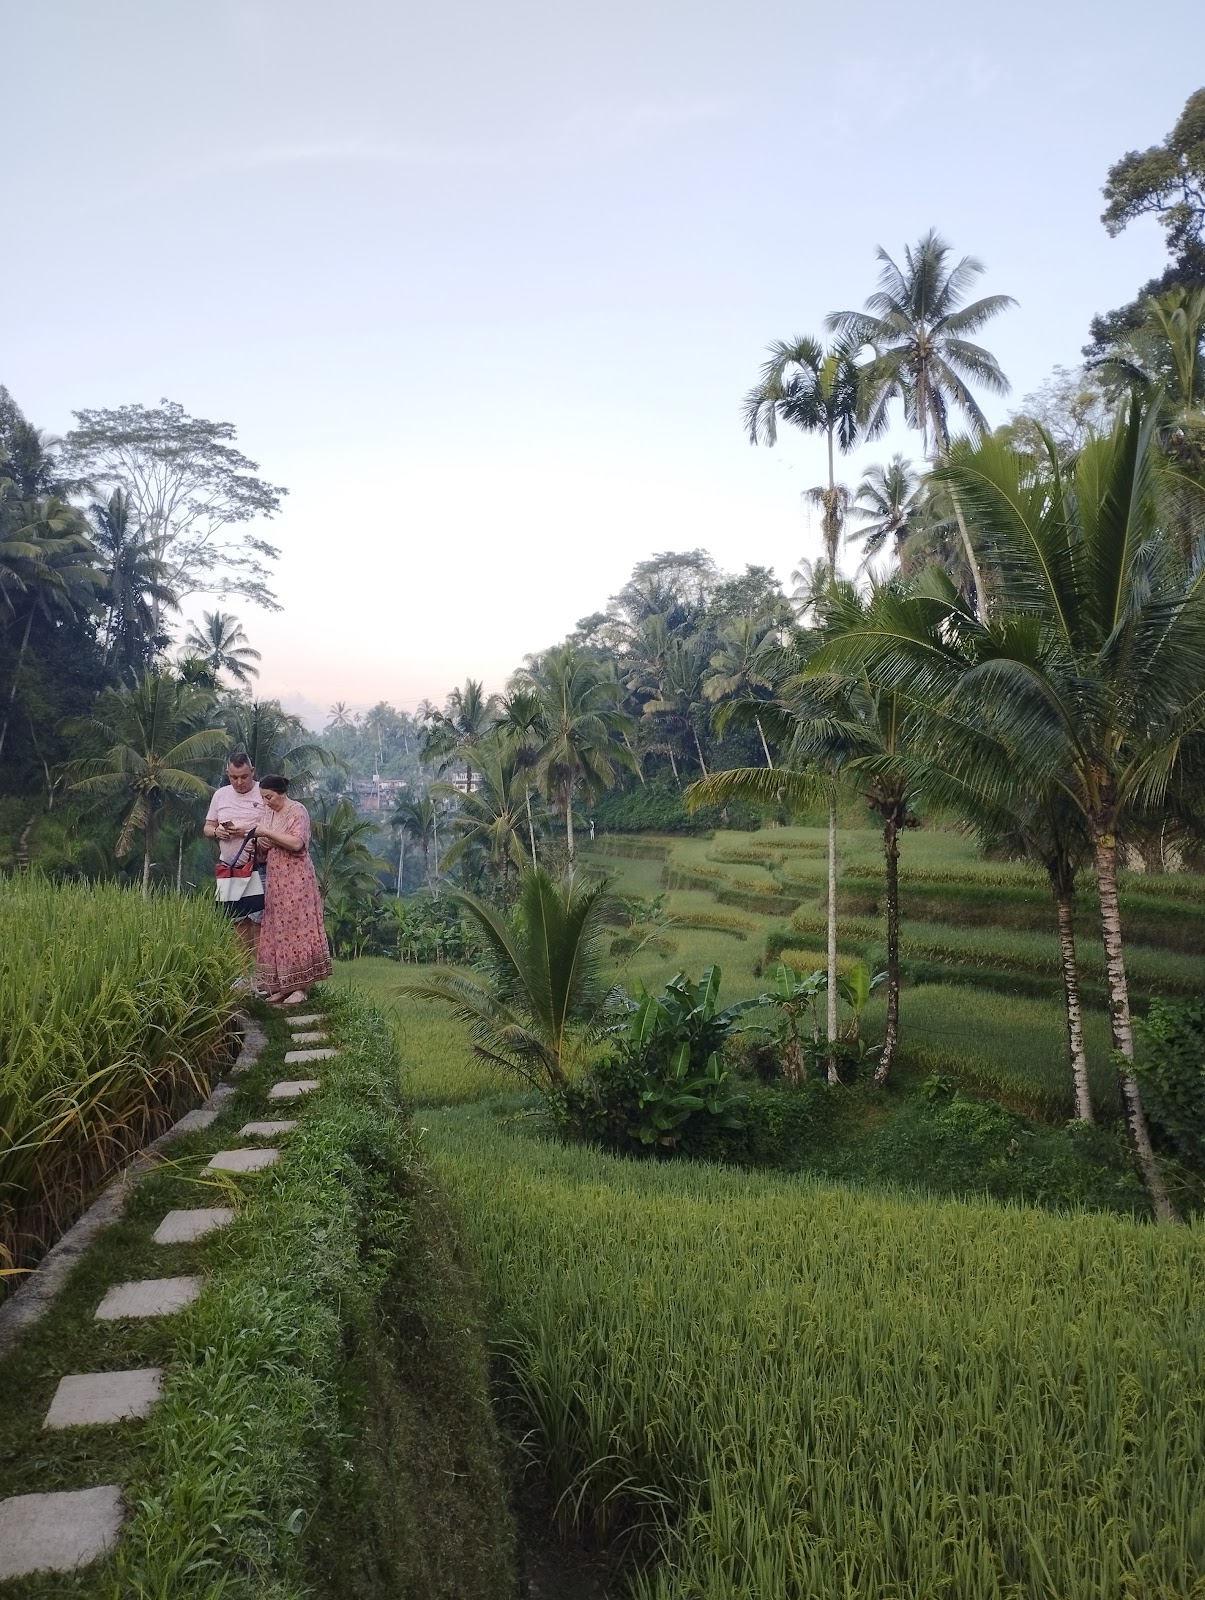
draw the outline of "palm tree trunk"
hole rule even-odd
[[[399,859],[396,883],[396,895],[399,900],[402,896],[403,889],[405,854],[406,837],[403,831],[399,837]]]
[[[763,728],[759,717],[755,716],[755,724],[761,740],[766,761],[767,768],[773,771],[773,764]]]
[[[980,621],[986,623],[987,619],[987,597],[981,570],[975,554],[963,512],[957,495],[951,492],[951,497],[966,559],[972,576],[976,601],[976,610]]]
[[[572,778],[568,781],[566,788],[566,824],[567,850],[569,864],[571,871],[575,864],[575,847],[573,823],[573,783]]]
[[[176,881],[176,893],[181,896],[183,890],[183,869],[184,833],[182,826],[178,839]]]
[[[1072,1073],[1077,1120],[1089,1123],[1094,1121],[1088,1074],[1073,917],[1073,893],[1062,885],[1055,874],[1051,872],[1051,881],[1056,907],[1070,1064]]]
[[[827,1076],[830,1086],[839,1083],[835,1045],[838,1034],[837,950],[837,797],[832,793],[829,800],[828,827],[828,904],[827,927],[827,1037],[830,1047]]]
[[[706,766],[697,731],[692,724],[692,733],[702,774],[704,778],[708,778],[708,770]]]
[[[1093,840],[1100,907],[1113,1046],[1124,1062],[1118,1073],[1123,1108],[1136,1160],[1152,1201],[1157,1220],[1165,1222],[1180,1221],[1164,1185],[1150,1138],[1137,1079],[1133,1069],[1134,1045],[1116,880],[1116,839],[1111,833],[1098,832]]]
[[[3,724],[0,728],[0,753],[2,753],[15,700],[22,666],[30,638],[35,606],[31,605],[19,650]]]
[[[149,825],[144,834],[144,855],[141,890],[143,897],[149,897],[152,856],[152,835]]]
[[[672,743],[667,742],[666,747],[666,752],[669,756],[672,770],[676,784],[680,788],[681,782],[672,745]]]
[[[824,538],[829,567],[830,584],[837,578],[837,529],[835,519],[835,482],[833,429],[830,425],[827,432],[828,495],[825,507],[824,522]]]
[[[525,786],[525,803],[529,834],[530,846],[533,868],[538,867],[538,863],[531,807],[531,791],[530,786]]]
[[[897,815],[893,811],[888,814],[884,829],[886,897],[887,974],[887,1013],[884,1043],[874,1075],[874,1082],[879,1085],[885,1084],[893,1064],[899,1038],[899,889],[898,872],[899,850],[899,830]]]

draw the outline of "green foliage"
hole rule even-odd
[[[668,776],[654,776],[644,783],[606,793],[592,803],[589,814],[600,834],[654,832],[664,834],[704,834],[720,827],[751,829],[758,827],[760,816],[753,808],[738,804],[702,807],[693,812],[687,809],[681,788]]]
[[[999,1600],[1002,1595],[1058,1595],[1061,1600],[1182,1600],[1205,1584],[1197,1511],[1205,1493],[1200,1441],[1205,1415],[1197,1286],[1205,1269],[1205,1242],[1199,1229],[1158,1229],[1114,1215],[1053,1215],[995,1204],[937,1201],[687,1163],[620,1162],[581,1147],[554,1148],[504,1128],[482,1108],[426,1116],[438,1162],[485,1274],[493,1339],[556,1496],[601,1538],[634,1523],[646,1557],[634,1586],[641,1600],[756,1600],[789,1595],[924,1595],[935,1600]],[[971,1134],[1009,1162],[1007,1128],[971,1120]]]
[[[721,1057],[737,1018],[757,1002],[743,1001],[723,1011],[716,1010],[721,971],[715,965],[704,971],[697,985],[680,973],[656,996],[639,984],[635,1000],[626,1001],[629,1015],[613,1054],[562,1093],[558,1108],[565,1122],[585,1136],[623,1149],[631,1139],[648,1148],[672,1149],[681,1141],[687,1122],[704,1115],[726,1129],[740,1126],[739,1101],[726,1086],[727,1070]]]
[[[1149,1115],[1183,1161],[1205,1173],[1205,1001],[1176,1005],[1154,1000],[1145,1020],[1137,1025],[1139,1049],[1136,1065]]]
[[[525,873],[519,898],[509,919],[475,896],[459,891],[450,897],[475,923],[482,950],[480,974],[441,974],[407,985],[412,993],[451,1004],[457,1016],[474,1027],[474,1051],[482,1060],[509,1070],[543,1091],[564,1089],[568,1081],[566,1070],[569,1054],[594,1026],[602,1006],[601,957],[602,930],[607,909],[604,884],[583,887],[570,880],[561,885],[540,868]]]
[[[207,901],[137,896],[114,885],[52,885],[36,876],[0,880],[0,1196],[0,1265],[29,1265],[81,1211],[98,1183],[140,1146],[161,1132],[187,1104],[203,1097],[227,1038],[236,1001],[230,987],[244,959],[228,925]]]
[[[466,922],[460,905],[450,897],[422,895],[403,900],[392,899],[387,904],[387,911],[392,920],[393,947],[400,962],[422,964],[439,963],[457,964],[476,960],[481,952],[481,941]]]
[[[839,1072],[854,1074],[870,1054],[861,1035],[861,1016],[873,992],[887,977],[882,971],[872,975],[864,963],[856,962],[837,976],[837,988],[840,1006],[837,1038],[834,1042],[822,1037],[821,1001],[829,992],[827,969],[814,970],[805,977],[784,962],[771,972],[771,988],[757,998],[756,1005],[775,1010],[775,1021],[769,1026],[781,1052],[783,1072],[788,1081],[796,1084],[829,1059],[835,1059]]]

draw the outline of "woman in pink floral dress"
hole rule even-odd
[[[332,965],[324,925],[322,899],[309,855],[310,821],[304,806],[287,798],[288,779],[274,774],[259,779],[260,793],[271,814],[271,826],[257,828],[257,842],[268,847],[265,903],[257,957],[257,983],[271,1003],[292,1005],[305,1002],[310,985],[332,974]]]

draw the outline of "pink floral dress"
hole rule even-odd
[[[303,990],[332,973],[332,963],[324,926],[322,900],[308,851],[310,836],[310,820],[304,805],[290,801],[287,810],[270,820],[270,828],[295,835],[305,846],[298,854],[269,845],[265,906],[258,947],[257,981],[260,988],[274,994]]]

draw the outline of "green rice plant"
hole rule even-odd
[[[510,1402],[567,1520],[584,1523],[603,1536],[635,1523],[648,1559],[634,1586],[639,1600],[912,1600],[1198,1600],[1205,1592],[1205,1385],[1205,1325],[1199,1311],[1205,1228],[1162,1229],[1107,1214],[1060,1215],[983,1203],[939,1201],[679,1162],[641,1164],[535,1141],[473,1109],[431,1115],[429,1140],[485,1280],[494,1345],[507,1373]]]
[[[161,896],[146,899],[114,884],[53,884],[37,876],[0,880],[0,1201],[0,1267],[27,1268],[82,1210],[94,1188],[135,1150],[166,1128],[183,1106],[208,1094],[208,1079],[229,1037],[237,999],[230,987],[245,965],[240,946],[209,900]]]

